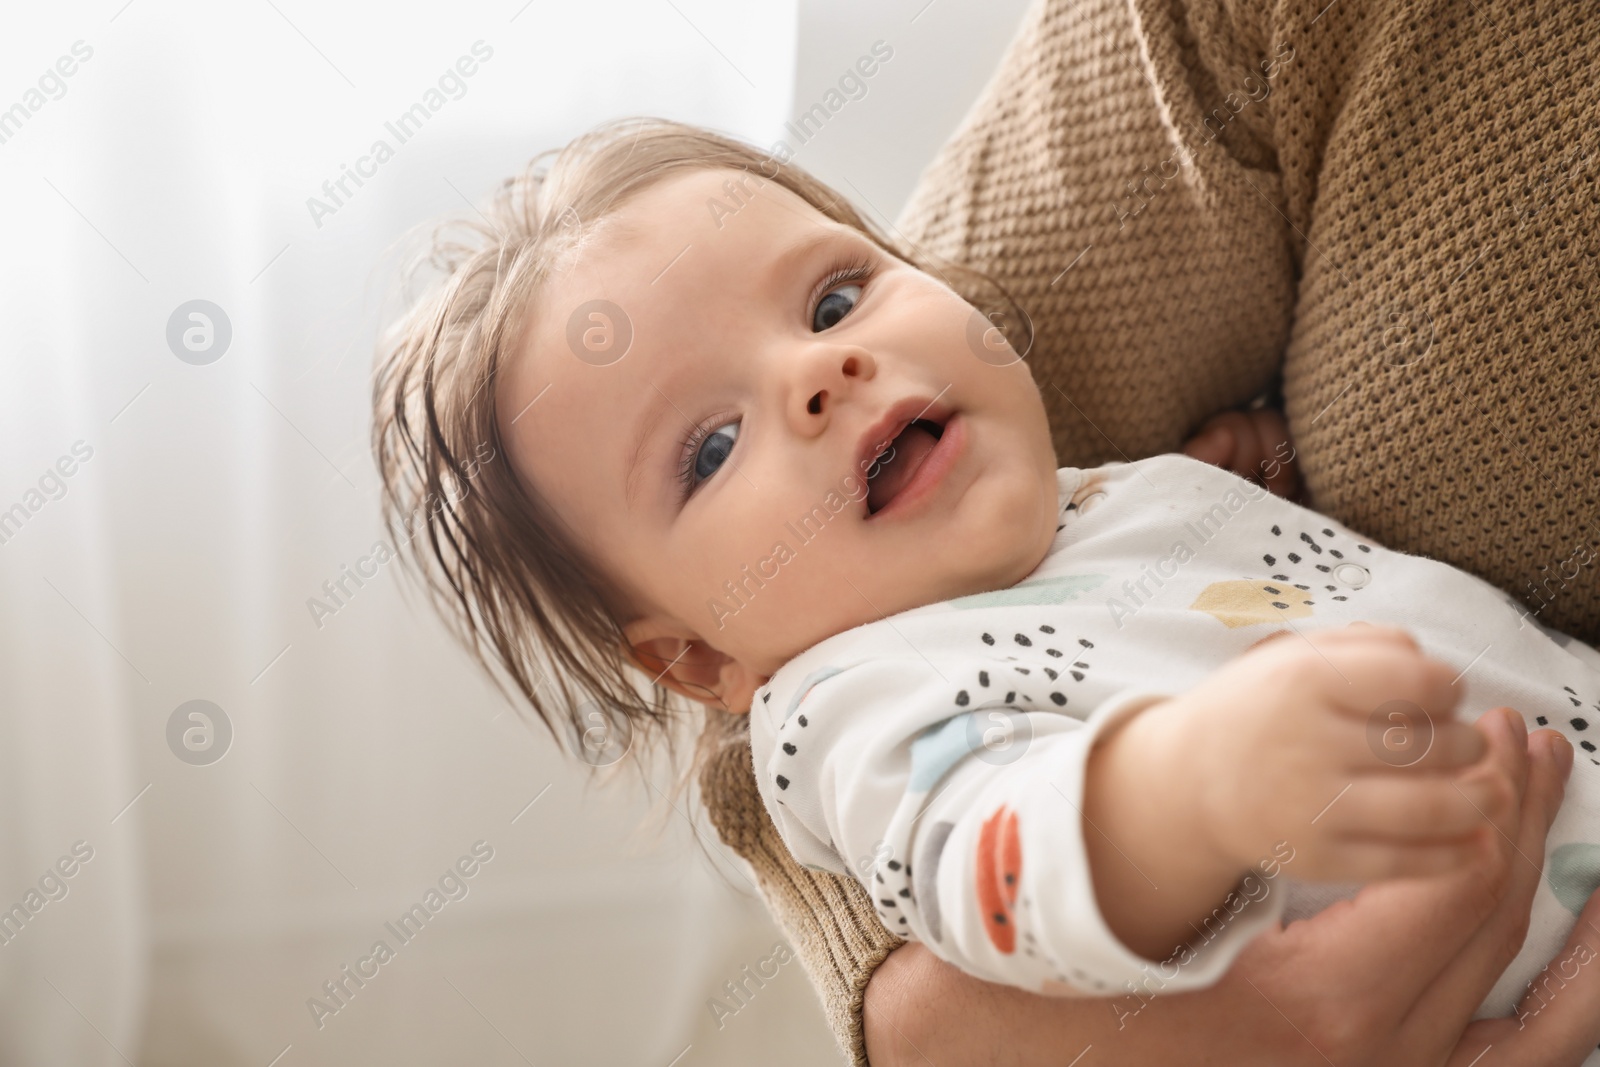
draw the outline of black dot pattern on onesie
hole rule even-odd
[[[1061,530],[1065,528],[1066,520],[1070,514],[1078,509],[1078,505],[1070,499],[1059,510],[1058,518],[1061,519],[1054,531],[1059,534]]]
[[[800,746],[794,739],[783,739],[779,748],[783,754],[791,757],[797,755]],[[780,791],[787,790],[792,780],[783,773],[775,773],[773,780]],[[799,730],[808,727],[808,719],[804,713],[799,713],[792,720]],[[791,738],[797,736],[789,732],[789,723],[786,722],[779,727],[779,738]],[[770,692],[763,694],[763,702],[767,701],[770,696]],[[781,795],[776,798],[778,804],[785,804]]]
[[[1051,657],[1040,664],[1037,659],[1030,666],[1018,655],[1005,654],[1004,665],[997,663],[975,669],[969,683],[957,683],[949,701],[952,715],[983,707],[1025,706],[1048,707],[1064,707],[1070,702],[1066,677],[1081,683],[1092,667],[1086,657],[1095,646],[1087,638],[1057,641],[1057,628],[1049,623],[1036,623],[1028,633],[1015,632],[1004,642],[993,633],[981,631],[977,638],[986,656],[1005,646],[1034,657]],[[916,901],[910,864],[891,859],[879,865],[874,877],[874,908],[885,927],[900,936],[909,936],[909,924],[899,901]],[[1036,683],[1035,670],[1051,684],[1039,701],[1021,687]],[[1071,654],[1071,666],[1063,670],[1047,664],[1065,660]],[[1008,665],[1013,676],[1007,683],[1000,682]],[[787,743],[782,750],[789,755],[795,754]]]
[[[1563,686],[1563,694],[1571,705],[1571,710],[1564,722],[1557,723],[1555,727],[1563,733],[1576,749],[1587,756],[1591,764],[1600,766],[1600,759],[1596,758],[1598,746],[1595,738],[1600,736],[1600,729],[1590,729],[1596,721],[1595,715],[1600,714],[1600,699],[1586,701],[1581,699],[1577,691],[1570,686]],[[1536,720],[1539,726],[1551,726],[1548,717],[1540,714]]]
[[[901,908],[900,901],[908,901],[914,905],[916,901],[912,887],[912,870],[911,865],[892,858],[880,864],[874,878],[879,887],[875,892],[875,911],[887,929],[901,937],[909,937],[909,923]],[[884,870],[891,873],[885,878]]]
[[[996,650],[1007,645],[1028,657],[1010,654],[1004,657],[1015,676],[1002,692],[994,672],[1004,668],[982,668],[975,672],[973,685],[958,687],[952,702],[957,708],[968,708],[976,695],[978,707],[993,704],[1004,706],[1022,704],[1043,707],[1046,700],[1055,708],[1065,707],[1070,701],[1069,686],[1062,684],[1069,676],[1075,684],[1084,680],[1091,665],[1082,657],[1095,646],[1087,639],[1057,640],[1057,627],[1048,623],[1037,623],[1027,632],[1014,632],[1006,643],[988,631],[981,632],[978,639],[986,650]],[[1032,692],[1043,692],[1043,696],[1035,699]]]
[[[1054,624],[1039,622],[1028,632],[1015,631],[1005,645],[1029,657],[1005,654],[1004,662],[975,670],[971,684],[959,685],[951,696],[952,715],[972,706],[976,694],[979,706],[1014,706],[1020,700],[1026,706],[1059,708],[1069,705],[1071,685],[1083,682],[1093,668],[1088,658],[1095,646],[1088,638],[1061,639]],[[875,910],[885,927],[902,937],[909,937],[909,923],[900,901],[916,902],[910,864],[891,859],[879,865],[873,877]],[[781,753],[787,757],[796,757],[803,742],[786,721],[779,729]],[[1001,646],[1001,639],[986,630],[977,636],[987,655],[992,656]],[[1036,668],[1048,685],[1039,701],[1020,687],[1040,681],[1032,677]],[[1002,701],[996,672],[1004,672],[1006,665],[1018,678],[1011,680],[1017,688],[1006,687]],[[773,779],[780,792],[788,789],[792,779],[778,771]],[[809,725],[805,713],[798,713],[791,722],[799,731]],[[1079,986],[1087,983],[1087,976],[1075,970]],[[770,699],[770,692],[762,694],[764,703]],[[1058,974],[1057,980],[1067,982],[1065,974]],[[1101,990],[1104,984],[1092,983]]]
[[[1294,604],[1315,605],[1315,597],[1327,595],[1334,602],[1345,602],[1372,582],[1371,570],[1359,557],[1372,551],[1370,547],[1328,527],[1294,530],[1275,524],[1270,527],[1274,542],[1261,558],[1272,571],[1270,578],[1284,586],[1266,590],[1275,597],[1274,607],[1284,611]]]

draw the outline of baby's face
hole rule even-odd
[[[688,666],[735,711],[748,708],[749,692],[787,660],[830,635],[906,609],[1015,583],[1038,565],[1053,538],[1057,514],[1056,462],[1042,400],[1025,362],[982,346],[973,308],[937,279],[885,254],[858,232],[828,219],[785,188],[720,168],[673,175],[631,201],[539,294],[517,356],[504,368],[495,401],[512,462],[631,600],[630,640],[667,661],[688,648],[671,678]],[[860,264],[860,277],[837,275]]]

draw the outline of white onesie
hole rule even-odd
[[[1600,878],[1600,710],[1600,652],[1539,625],[1503,591],[1441,562],[1389,551],[1240,477],[1179,454],[1059,472],[1060,526],[1046,558],[1018,585],[909,610],[828,638],[783,665],[756,694],[750,719],[754,764],[761,795],[788,848],[802,865],[856,878],[871,893],[884,926],[978,977],[1046,994],[1143,995],[1204,987],[1216,981],[1251,937],[1291,914],[1326,905],[1354,888],[1294,885],[1293,842],[1277,848],[1198,929],[1193,946],[1164,963],[1147,961],[1116,940],[1097,906],[1086,859],[1081,812],[1085,757],[1096,734],[1120,717],[1187,689],[1276,629],[1305,634],[1362,620],[1405,627],[1428,654],[1462,670],[1460,716],[1467,721],[1500,704],[1520,709],[1531,726],[1559,728],[1575,746],[1575,765],[1554,827],[1525,945],[1479,1009],[1478,1017],[1510,1015],[1529,983],[1561,947]]]

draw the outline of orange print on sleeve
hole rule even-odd
[[[1016,936],[1013,917],[1022,863],[1018,818],[1015,812],[1003,805],[981,826],[976,859],[976,890],[988,938],[1001,953],[1014,953]]]

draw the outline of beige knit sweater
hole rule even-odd
[[[1487,1],[1036,0],[989,86],[923,176],[895,228],[925,250],[989,272],[1020,301],[1037,334],[1028,358],[1050,411],[1059,461],[1082,466],[1176,450],[1206,417],[1280,386],[1312,506],[1396,549],[1446,560],[1503,587],[1546,624],[1600,642],[1600,356],[1592,355],[1599,326],[1600,30],[1584,5]],[[703,770],[701,790],[723,839],[751,863],[770,907],[804,962],[847,1057],[863,1065],[862,993],[873,969],[895,945],[856,883],[800,869],[788,856],[757,796],[747,741],[733,740]]]

